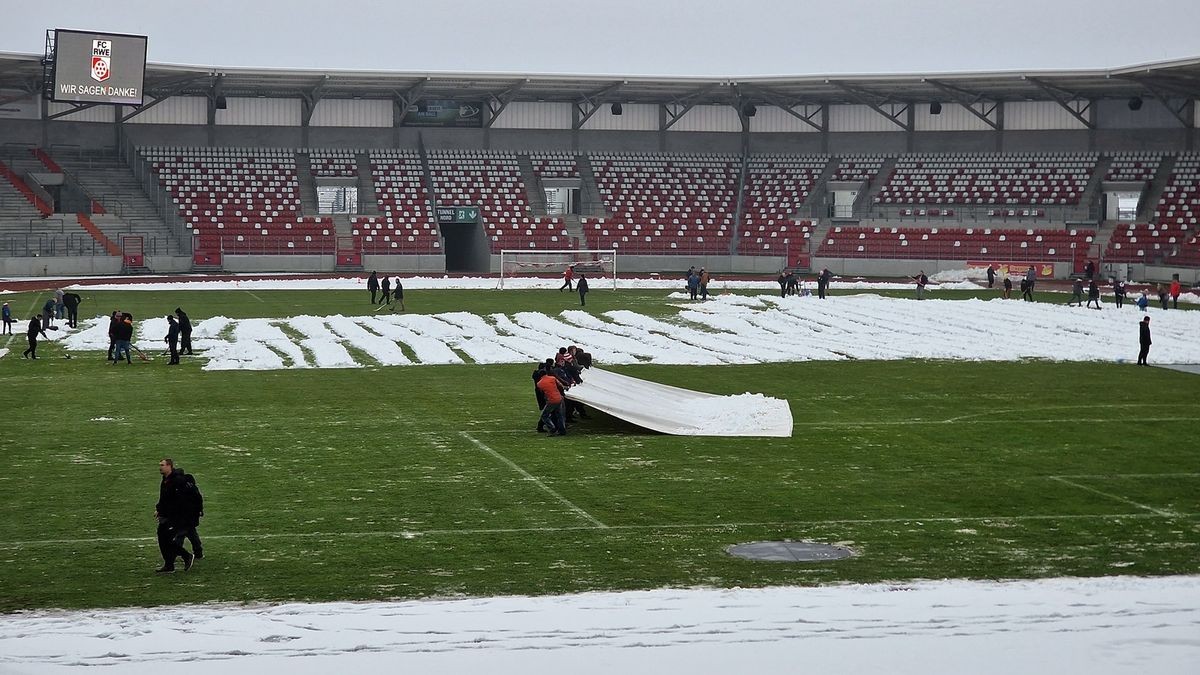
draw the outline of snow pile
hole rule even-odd
[[[1110,577],[1007,582],[946,581],[805,588],[655,590],[638,592],[400,602],[304,604],[261,606],[177,606],[149,609],[27,613],[0,617],[0,672],[36,674],[109,666],[124,674],[220,672],[225,675],[287,672],[291,675],[339,672],[485,672],[498,675],[557,672],[580,674],[665,671],[703,674],[741,672],[879,672],[920,675],[1041,673],[1140,674],[1172,675],[1193,672],[1200,661],[1200,577],[1133,578]]]
[[[1120,310],[1108,303],[1102,311],[1012,300],[915,300],[866,294],[833,298],[723,295],[705,302],[672,300],[679,311],[673,316],[651,317],[629,310],[615,310],[596,316],[574,308],[553,316],[539,312],[479,316],[464,312],[418,315],[302,317],[237,320],[219,317],[197,321],[192,341],[204,352],[209,370],[350,367],[372,363],[391,365],[462,363],[462,355],[476,363],[532,363],[543,360],[563,345],[579,344],[592,353],[600,364],[747,364],[814,360],[927,358],[977,360],[1015,360],[1035,358],[1065,361],[1126,361],[1137,356],[1139,311],[1130,304]],[[1151,308],[1154,364],[1200,363],[1200,313]],[[106,316],[80,322],[80,328],[50,334],[70,350],[105,350],[108,344]],[[164,318],[154,317],[137,324],[137,345],[144,350],[162,352],[167,325]],[[349,350],[370,355],[371,362],[359,363]]]

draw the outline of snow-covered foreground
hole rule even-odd
[[[489,673],[494,675],[548,673],[670,672],[675,673],[797,672],[957,674],[1066,673],[1153,673],[1160,675],[1195,673],[1200,659],[1200,577],[1111,577],[1009,582],[948,581],[808,588],[708,589],[376,603],[290,604],[258,607],[186,606],[139,610],[35,613],[0,617],[0,672],[41,674],[106,666],[119,673],[288,673],[292,675],[340,672]]]
[[[1071,361],[1134,361],[1138,350],[1138,323],[1144,315],[1132,306],[1099,310],[1006,300],[916,300],[864,294],[831,298],[723,295],[706,302],[691,302],[680,292],[663,299],[679,308],[674,315],[659,319],[623,309],[596,315],[574,308],[553,316],[534,311],[482,316],[461,312],[426,315],[385,312],[367,315],[233,320],[221,316],[198,320],[193,337],[210,370],[351,367],[362,365],[348,347],[383,365],[478,363],[533,363],[549,356],[560,346],[578,343],[604,364],[741,364],[817,360],[931,358],[974,360],[1014,360],[1032,358]],[[1150,357],[1154,363],[1200,363],[1200,312],[1150,309],[1154,345]],[[51,335],[73,351],[107,349],[107,318],[95,317],[73,332]],[[164,317],[139,321],[136,345],[148,352],[161,353],[167,326]]]

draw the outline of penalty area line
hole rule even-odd
[[[592,523],[596,527],[603,529],[609,527],[596,518],[551,488],[511,460],[465,432],[458,432],[461,436],[469,441],[481,450],[502,462],[520,474],[528,481],[533,483],[565,505],[573,512]]]
[[[483,528],[340,532],[293,532],[203,535],[205,540],[384,538],[413,539],[426,536],[465,536],[583,532],[593,532],[602,529],[609,533],[664,530],[721,530],[756,527],[777,527],[810,528],[851,525],[923,524],[927,523],[1008,522],[1074,520],[1188,518],[1200,515],[1183,513],[1166,516],[1160,513],[1138,513],[1042,515],[906,517],[825,520],[817,521],[787,521],[615,525],[601,527],[592,525],[507,528]],[[29,546],[43,546],[115,543],[152,543],[157,540],[151,536],[137,537],[109,537],[12,541],[0,542],[0,550],[20,549]]]
[[[1121,496],[1099,490],[1070,480],[1061,476],[1049,476],[1050,479],[1057,481],[1070,486],[1128,504],[1164,517],[1173,518],[1183,515],[1167,510],[1159,509],[1139,503]]]

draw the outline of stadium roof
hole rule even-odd
[[[874,75],[727,78],[424,72],[338,71],[216,67],[148,64],[144,89],[149,96],[202,95],[287,97],[314,100],[322,98],[386,99],[409,103],[425,99],[491,100],[503,104],[514,101],[565,102],[594,105],[613,102],[674,105],[745,104],[787,106],[835,104],[883,105],[893,103],[1020,101],[1058,101],[1129,98],[1143,95],[1160,99],[1200,99],[1200,57],[1191,59],[1100,70],[983,72]],[[33,94],[43,87],[40,56],[0,53],[0,88]],[[0,104],[14,95],[0,95]]]

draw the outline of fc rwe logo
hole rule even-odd
[[[93,45],[91,56],[91,67],[90,72],[91,78],[99,82],[105,81],[111,77],[111,61],[112,43],[108,40],[97,39],[92,41]]]

